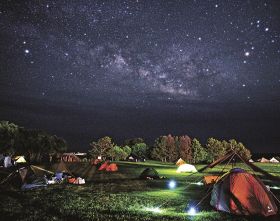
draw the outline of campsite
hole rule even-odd
[[[207,187],[203,186],[202,179],[204,175],[215,174],[219,174],[222,170],[229,171],[233,165],[218,165],[212,169],[208,169],[201,173],[176,173],[178,166],[172,163],[164,163],[156,161],[136,162],[116,161],[119,170],[113,173],[106,171],[98,171],[95,166],[85,162],[75,163],[66,163],[66,166],[74,173],[86,179],[86,184],[82,185],[72,185],[68,184],[56,185],[50,185],[46,188],[29,191],[22,191],[14,189],[4,189],[1,186],[1,217],[5,217],[6,220],[12,220],[19,216],[21,220],[136,220],[243,220],[263,220],[264,216],[238,216],[223,212],[216,211],[209,203],[209,197],[204,200],[197,208],[197,213],[193,215],[188,214],[188,209],[196,204],[204,197],[207,192]],[[145,168],[154,168],[163,179],[139,179],[139,176]],[[259,167],[276,176],[279,176],[280,164],[270,164],[254,163]],[[265,180],[266,184],[270,186],[272,191],[276,197],[280,198],[280,187],[277,183]],[[242,163],[237,163],[234,167],[243,168],[248,171],[251,169]],[[169,188],[168,184],[171,180],[176,182],[176,188]],[[279,215],[265,218],[268,220],[279,220]],[[195,166],[198,170],[206,166],[201,164]]]

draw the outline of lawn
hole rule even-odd
[[[220,220],[264,220],[264,217],[245,217],[235,216],[215,211],[209,204],[209,197],[198,206],[199,212],[196,216],[189,216],[186,211],[191,205],[195,205],[200,201],[207,191],[206,187],[195,184],[201,180],[203,175],[217,173],[221,172],[224,166],[220,166],[214,169],[208,170],[202,174],[197,174],[189,176],[189,174],[176,174],[176,167],[172,164],[152,161],[138,163],[130,162],[117,162],[119,166],[119,171],[114,173],[96,171],[94,167],[85,163],[81,164],[72,164],[68,166],[77,174],[83,175],[88,181],[85,185],[78,186],[66,184],[49,186],[45,189],[36,190],[23,192],[15,189],[5,188],[1,187],[0,202],[0,214],[1,220],[112,220],[172,220],[176,221],[185,220],[199,220],[203,221]],[[158,171],[161,176],[167,177],[167,179],[155,180],[139,180],[138,177],[142,170],[147,167],[153,167]],[[273,164],[256,164],[276,175],[280,175],[280,166]],[[169,179],[176,180],[177,184],[177,188],[170,190],[168,186]],[[274,194],[280,197],[280,190],[273,190]],[[266,220],[280,220],[279,217],[272,217]],[[270,186],[280,186],[280,184],[273,183],[269,183]],[[205,165],[196,165],[197,169]],[[153,212],[152,208],[161,208]],[[230,169],[230,164],[225,170]],[[236,166],[242,167],[242,164]]]

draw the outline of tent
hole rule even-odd
[[[49,174],[53,174],[53,172],[49,171],[37,166],[31,165],[31,166],[19,168],[18,170],[15,170],[11,173],[3,180],[2,180],[1,184],[8,184],[17,187],[21,187],[22,190],[26,190],[33,189],[41,187],[45,187],[47,186],[47,182],[46,175]]]
[[[109,165],[109,161],[105,161],[98,169],[99,171],[106,170]]]
[[[179,173],[187,172],[192,173],[197,172],[197,171],[194,165],[188,164],[183,164],[179,166],[176,172]]]
[[[210,204],[218,210],[238,215],[259,215],[268,216],[277,214],[278,209],[274,201],[273,196],[268,190],[261,180],[257,177],[249,173],[242,169],[234,168],[218,180],[214,186],[212,191]]]
[[[252,163],[255,161],[251,159],[250,158],[249,162]]]
[[[275,158],[274,157],[270,159],[270,162],[273,163],[279,163],[279,161]]]
[[[267,163],[271,162],[267,159],[263,157],[257,161],[259,161],[259,162],[263,163]]]
[[[62,153],[61,160],[61,161],[68,162],[81,162],[81,159],[73,153],[64,153],[63,155]]]
[[[106,171],[114,172],[118,171],[118,167],[117,164],[114,163],[110,164],[108,167],[107,165]]]
[[[215,175],[206,175],[208,176],[204,176],[203,179],[204,184],[209,185],[209,184],[213,184],[217,182],[219,178],[219,176]]]
[[[153,168],[145,168],[147,169],[143,170],[139,177],[141,179],[158,179],[160,178],[158,172]]]
[[[183,164],[187,164],[186,163],[181,157],[176,163],[177,166],[179,166]]]
[[[24,157],[25,156],[18,156],[14,157],[15,162],[18,163],[26,163],[26,161]]]
[[[71,171],[66,165],[64,161],[59,162],[61,163],[55,164],[53,165],[54,171],[57,173],[65,173],[69,174],[73,176],[72,172]]]
[[[243,169],[236,168],[226,173],[222,173],[218,178],[213,186],[213,190],[207,194],[211,194],[211,200],[210,204],[218,210],[235,214],[246,215],[262,215],[267,216],[276,214],[278,209],[274,201],[273,197],[279,202],[275,195],[270,191],[256,175],[253,175],[243,170]],[[240,160],[251,169],[256,172],[261,173],[264,177],[273,181],[280,182],[280,177],[271,174],[245,159],[232,149],[224,156],[197,171],[202,172],[209,168],[212,168],[221,163],[225,161],[227,166],[229,163],[237,157]],[[200,203],[208,197],[204,196]],[[224,168],[221,172],[225,169],[225,165]]]

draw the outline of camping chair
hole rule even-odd
[[[61,184],[63,181],[63,173],[56,173],[55,176],[55,182]]]

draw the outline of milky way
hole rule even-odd
[[[140,1],[74,1],[4,1],[0,3],[0,65],[1,119],[9,120],[28,127],[45,129],[64,137],[69,141],[70,147],[86,149],[89,141],[108,134],[119,142],[126,137],[141,136],[151,141],[157,136],[169,133],[196,136],[204,142],[207,137],[212,136],[222,139],[237,138],[256,151],[266,151],[266,147],[275,152],[280,144],[279,132],[280,88],[280,1],[208,1],[204,0],[166,1]]]

